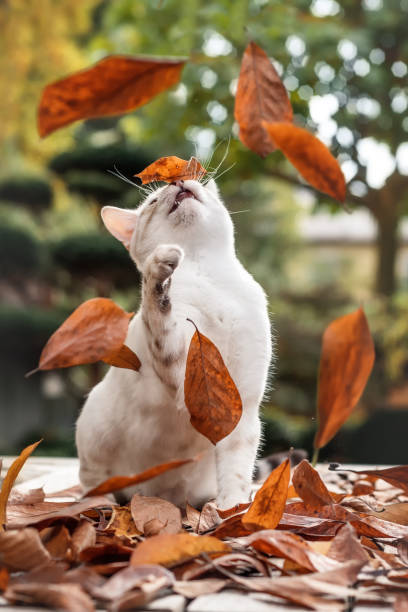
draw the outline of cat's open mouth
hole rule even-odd
[[[171,208],[169,212],[169,214],[173,213],[179,206],[182,201],[187,198],[192,198],[198,200],[198,199],[195,194],[191,191],[187,189],[181,189],[177,195]]]

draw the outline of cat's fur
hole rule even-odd
[[[113,475],[130,475],[175,458],[188,458],[206,450],[200,461],[173,470],[140,485],[138,489],[142,494],[160,496],[180,505],[186,502],[196,506],[214,497],[219,508],[228,508],[249,499],[252,475],[260,437],[259,407],[265,388],[271,355],[271,335],[264,292],[238,260],[235,253],[233,224],[213,180],[205,186],[194,179],[175,183],[156,189],[136,211],[105,207],[101,214],[108,230],[125,244],[143,277],[142,306],[130,324],[126,343],[140,358],[142,365],[139,372],[111,367],[104,379],[91,391],[78,421],[76,438],[80,462],[80,479],[85,491]],[[243,406],[243,416],[234,431],[215,446],[193,428],[184,401],[184,380],[187,352],[195,328],[186,318],[193,320],[199,330],[217,346],[241,395]]]

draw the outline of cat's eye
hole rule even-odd
[[[155,198],[153,200],[149,202],[149,205],[151,205],[157,202],[157,200],[159,199]]]

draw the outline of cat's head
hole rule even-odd
[[[205,185],[195,180],[179,180],[153,191],[137,209],[133,210],[105,206],[101,212],[104,223],[108,230],[128,248],[131,256],[141,269],[144,261],[157,245],[165,243],[176,243],[183,248],[187,256],[193,257],[207,252],[220,255],[233,249],[234,238],[232,221],[227,210],[222,202],[215,182],[211,180]]]

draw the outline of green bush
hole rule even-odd
[[[4,179],[0,182],[0,199],[12,203],[30,207],[38,210],[47,208],[51,205],[53,197],[52,189],[47,181],[39,177],[20,176],[22,177],[11,177]]]
[[[42,247],[32,234],[20,228],[11,226],[0,226],[0,274],[2,277],[11,278],[24,274],[25,276],[39,270],[42,262]]]
[[[82,171],[71,171],[64,176],[68,190],[73,193],[77,193],[86,197],[92,197],[102,204],[113,203],[117,205],[117,199],[123,197],[123,193],[128,190],[128,184],[117,178],[107,173],[103,174],[98,172],[92,171],[80,172]]]

